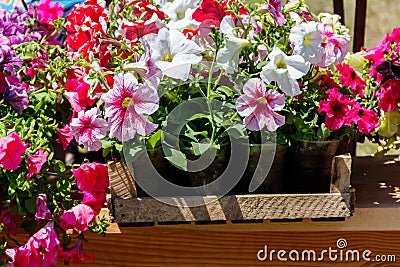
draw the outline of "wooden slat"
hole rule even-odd
[[[277,232],[215,232],[186,229],[160,229],[154,227],[150,229],[136,228],[134,233],[119,235],[110,235],[105,238],[98,236],[89,236],[89,243],[85,244],[85,252],[96,254],[96,263],[85,263],[78,266],[98,266],[107,267],[138,266],[142,267],[147,266],[157,267],[162,266],[184,267],[225,266],[275,266],[279,267],[286,266],[312,266],[373,267],[377,266],[390,267],[399,266],[400,256],[400,232],[315,232],[311,233],[303,232],[282,232],[277,227]],[[380,263],[376,262],[356,261],[342,262],[338,260],[330,261],[327,254],[323,262],[293,261],[281,262],[276,260],[262,262],[257,260],[257,252],[267,245],[269,250],[297,250],[301,251],[310,249],[320,252],[330,248],[337,249],[337,239],[345,238],[348,244],[346,249],[365,251],[370,249],[374,255],[395,255],[398,262],[390,262]]]
[[[355,18],[354,35],[353,52],[355,52],[360,51],[363,46],[364,46],[365,28],[366,19],[367,7],[367,0],[356,0],[355,13]]]
[[[341,19],[340,20],[342,24],[345,24],[345,20],[344,5],[343,0],[333,0],[334,9],[334,13],[340,15]]]
[[[225,196],[219,199],[215,197],[191,197],[173,198],[178,203],[185,203],[189,204],[206,203],[205,205],[197,207],[189,207],[168,205],[161,201],[150,198],[114,199],[114,218],[116,222],[123,223],[158,222],[210,221],[231,220],[283,219],[314,218],[345,217],[350,216],[350,193],[333,193],[331,194],[300,194],[258,195],[247,195]],[[166,202],[170,199],[164,199]]]

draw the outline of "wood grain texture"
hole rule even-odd
[[[152,198],[115,199],[113,203],[114,209],[114,218],[116,222],[121,223],[156,222],[174,222],[197,221],[245,220],[282,219],[317,218],[331,218],[346,217],[350,216],[349,203],[350,205],[350,193],[333,193],[331,194],[304,194],[250,195],[225,196],[218,199],[215,197],[191,197],[173,198],[176,204],[183,204],[192,206],[173,206]],[[202,205],[194,207],[193,204]],[[171,199],[162,199],[168,201]]]
[[[110,183],[110,187],[111,193],[113,197],[122,198],[131,198],[137,196],[137,191],[135,181],[126,163],[122,162],[110,162],[106,165],[108,165],[108,171]]]
[[[347,242],[347,247],[343,249],[344,253],[348,250],[359,250],[361,255],[364,250],[372,250],[371,260],[375,255],[395,255],[398,262],[383,263],[362,261],[346,262],[339,261],[340,252],[337,252],[338,260],[331,261],[326,254],[323,266],[400,266],[400,232],[316,232],[312,233],[284,232],[213,232],[196,230],[164,229],[144,227],[145,228],[137,228],[135,233],[125,234],[122,241],[120,235],[111,235],[107,237],[107,243],[102,237],[90,236],[89,243],[85,244],[85,251],[96,254],[96,263],[86,263],[81,266],[152,266],[156,267],[163,266],[289,266],[322,266],[321,262],[302,261],[298,262],[289,261],[282,263],[275,256],[273,261],[258,261],[256,253],[267,245],[269,251],[273,249],[277,251],[282,249],[288,251],[294,249],[299,251],[308,250],[315,250],[318,256],[323,249],[337,249],[337,239],[344,238]]]
[[[119,223],[175,222],[206,221],[245,220],[286,219],[313,218],[344,218],[352,215],[354,209],[353,200],[350,189],[351,163],[352,159],[350,154],[335,156],[332,162],[331,193],[321,194],[286,194],[232,195],[219,198],[214,196],[202,197],[179,197],[154,199],[147,197],[140,198],[136,197],[129,197],[131,178],[127,178],[123,171],[129,171],[125,164],[115,163],[109,167],[112,172],[110,175],[111,197],[109,206],[112,211],[112,218]]]

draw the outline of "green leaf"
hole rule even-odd
[[[193,148],[194,153],[196,156],[200,156],[201,155],[210,148],[211,144],[209,143],[198,143],[192,142],[191,144]]]
[[[147,144],[151,145],[150,146],[150,148],[155,149],[157,145],[161,143],[162,135],[163,135],[163,131],[160,129],[157,131],[148,139]]]
[[[379,135],[389,138],[395,135],[399,128],[400,120],[400,112],[398,111],[393,111],[389,112],[386,112],[384,121],[381,124],[378,130]]]
[[[164,150],[165,158],[169,160],[170,162],[186,171],[187,169],[187,162],[186,155],[182,152],[169,146],[165,145],[163,148]]]
[[[319,141],[323,141],[328,140],[328,138],[330,134],[330,130],[326,127],[325,123],[322,123],[319,129],[318,128],[317,137]]]
[[[122,152],[123,148],[123,145],[121,144],[115,143],[115,147],[117,151]]]
[[[229,135],[230,136],[235,139],[239,139],[245,137],[246,135],[246,129],[244,125],[242,124],[237,124],[228,128],[226,131]]]
[[[232,89],[226,86],[221,86],[217,88],[217,91],[219,91],[223,93],[227,96],[229,97],[233,96],[233,92]]]
[[[33,198],[28,198],[24,200],[25,206],[28,212],[31,213],[35,213],[36,209],[36,198],[35,198],[31,197]]]
[[[59,160],[55,160],[55,171],[59,174],[61,174],[65,172],[66,170],[65,164],[61,161]]]

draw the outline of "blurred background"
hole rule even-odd
[[[400,27],[400,0],[367,0],[367,12],[365,34],[365,48],[370,48],[377,45],[381,40],[386,32],[390,32],[395,27]],[[323,12],[333,13],[333,0],[305,0],[313,13],[316,14]],[[356,0],[344,0],[345,20],[345,24],[350,30],[352,37],[354,32],[355,4]]]

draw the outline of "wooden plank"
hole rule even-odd
[[[361,50],[361,49],[364,45],[365,29],[366,18],[367,8],[367,0],[356,0],[355,11],[355,18],[354,35],[353,52],[357,52]]]
[[[321,250],[337,249],[338,260],[334,261],[330,260],[327,254],[323,261],[323,266],[369,266],[384,266],[388,267],[399,266],[400,256],[400,232],[315,232],[311,233],[303,232],[285,232],[277,230],[277,232],[215,232],[187,229],[161,229],[153,227],[150,232],[143,228],[136,228],[134,233],[119,235],[110,235],[105,238],[89,235],[89,242],[85,244],[85,252],[96,254],[96,262],[83,264],[78,266],[101,266],[105,267],[140,266],[175,266],[257,266],[322,266],[321,261],[314,262],[310,261],[288,261],[284,263],[277,260],[276,253],[273,261],[258,261],[257,253],[268,245],[268,251],[289,250],[315,250],[320,255]],[[381,255],[395,255],[397,262],[369,262],[362,260],[345,262],[339,260],[340,251],[337,246],[338,239],[346,239],[347,247],[342,250],[345,254],[347,250],[372,251],[372,256]]]
[[[131,173],[125,162],[110,162],[106,165],[108,165],[108,170],[110,183],[110,187],[111,193],[113,197],[122,198],[129,198],[136,197],[137,193],[136,186],[134,178]]]
[[[344,5],[343,0],[333,0],[334,9],[334,13],[340,15],[341,18],[340,21],[343,25],[345,24],[345,20]]]
[[[348,154],[336,156],[334,157],[332,162],[331,177],[331,185],[330,192],[332,193],[349,192],[350,190],[350,182],[352,162],[352,158],[350,154],[348,152]]]
[[[114,218],[117,223],[162,222],[206,221],[235,220],[279,219],[318,218],[341,217],[350,216],[350,193],[334,193],[332,194],[292,194],[248,195],[225,196],[219,199],[213,196],[205,197],[188,197],[174,198],[177,203],[205,203],[205,205],[196,207],[178,206],[169,205],[161,201],[151,198],[114,199],[113,203],[114,209]]]

